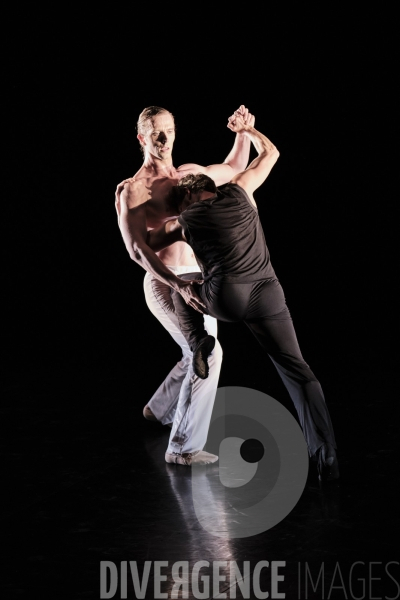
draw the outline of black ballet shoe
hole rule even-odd
[[[204,379],[208,378],[209,372],[208,357],[211,353],[214,348],[215,344],[215,339],[212,335],[208,335],[202,339],[197,346],[193,354],[193,368],[195,373],[199,378]]]
[[[143,410],[143,415],[145,418],[147,420],[156,422],[158,420],[155,416],[151,410],[146,404]]]
[[[336,452],[334,448],[331,444],[326,443],[318,450],[317,457],[317,461],[318,477],[319,481],[324,482],[333,481],[339,479],[339,469],[337,457]]]
[[[148,406],[149,405],[146,405],[143,410],[143,415],[145,418],[147,420],[155,422],[160,422],[155,416],[154,414]],[[166,425],[172,429],[173,423],[167,423]]]

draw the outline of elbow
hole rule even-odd
[[[270,147],[264,149],[260,155],[260,159],[264,161],[269,164],[275,164],[278,159],[280,155],[280,154],[278,150],[275,146],[268,146]]]
[[[273,147],[269,152],[269,156],[270,158],[273,162],[275,164],[278,159],[280,155],[280,153],[278,149],[274,146]]]
[[[269,154],[273,156],[274,156],[277,160],[280,154],[280,153],[276,146],[274,145],[273,144],[269,151]]]
[[[131,260],[139,264],[142,264],[142,255],[138,252],[132,249],[133,248],[128,248],[128,252]]]
[[[142,264],[142,258],[140,254],[138,253],[133,252],[135,251],[131,251],[129,252],[131,260],[138,264]]]
[[[131,259],[132,260],[137,263],[142,264],[143,264],[144,254],[143,248],[137,243],[135,242],[127,248]]]
[[[271,145],[265,146],[264,147],[260,153],[260,156],[276,161],[278,158],[280,154],[279,150],[272,143]]]

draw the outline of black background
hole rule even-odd
[[[13,435],[6,418],[14,409],[25,422],[58,403],[75,415],[95,411],[99,402],[107,405],[103,425],[115,428],[140,414],[143,406],[179,355],[178,349],[146,308],[142,289],[143,271],[129,259],[118,229],[114,204],[114,190],[119,181],[134,174],[142,162],[134,125],[143,108],[153,104],[165,107],[176,116],[177,134],[173,155],[175,167],[188,161],[206,165],[223,161],[232,146],[234,134],[226,128],[227,118],[243,103],[256,117],[256,127],[270,138],[280,150],[280,158],[266,182],[255,194],[274,267],[284,288],[304,356],[322,383],[333,418],[338,442],[349,454],[353,445],[368,452],[396,452],[398,401],[396,381],[396,246],[397,170],[392,161],[397,145],[395,133],[396,54],[390,14],[304,7],[277,19],[266,5],[220,8],[227,12],[217,17],[213,7],[149,6],[110,13],[106,8],[84,13],[83,9],[48,11],[37,7],[5,20],[3,139],[5,151],[3,179],[3,343],[6,429]],[[244,326],[221,324],[218,333],[225,354],[219,385],[242,385],[270,393],[291,408],[271,364],[267,363]],[[26,445],[19,439],[18,452],[30,455],[35,434]]]
[[[138,369],[141,379],[156,378],[167,337],[147,310],[141,290],[143,271],[131,262],[120,237],[114,206],[115,184],[136,172],[142,161],[134,125],[143,107],[154,104],[168,108],[176,117],[177,131],[173,164],[221,162],[230,150],[234,135],[226,128],[227,118],[243,102],[256,117],[256,126],[276,144],[282,154],[268,181],[255,193],[274,266],[283,284],[304,355],[320,378],[334,387],[329,397],[346,394],[353,405],[365,406],[363,394],[379,383],[377,391],[395,366],[390,348],[394,342],[391,294],[394,273],[395,191],[390,182],[394,116],[393,42],[389,27],[390,15],[306,13],[288,15],[285,21],[272,19],[266,10],[255,13],[245,25],[237,14],[217,22],[197,12],[180,24],[164,9],[154,16],[144,13],[67,13],[57,21],[57,15],[40,9],[11,22],[5,59],[5,144],[3,222],[6,253],[4,260],[7,373],[13,383],[28,376],[40,383],[64,372],[130,378]],[[221,324],[220,336],[228,356],[223,365],[222,384],[236,384],[237,361],[246,363],[245,383],[264,389],[258,349],[244,329]],[[240,345],[246,346],[245,358],[240,358]],[[231,344],[237,333],[240,343]]]

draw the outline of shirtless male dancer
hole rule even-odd
[[[145,418],[172,426],[167,453],[173,454],[181,464],[208,464],[217,460],[216,456],[202,451],[205,444],[219,377],[222,359],[222,351],[218,339],[208,360],[209,370],[207,379],[202,379],[195,375],[192,368],[192,353],[179,327],[171,298],[171,289],[176,290],[190,306],[203,313],[205,307],[190,282],[180,279],[181,274],[200,271],[192,250],[185,242],[178,242],[156,254],[146,243],[147,232],[178,216],[166,201],[172,186],[189,173],[203,173],[211,177],[220,185],[229,182],[234,175],[244,170],[249,160],[250,140],[244,135],[237,133],[232,149],[223,163],[205,167],[190,163],[174,168],[172,157],[172,151],[175,138],[175,124],[173,115],[163,107],[151,106],[142,110],[137,123],[137,135],[144,157],[143,164],[136,174],[118,185],[116,191],[116,206],[119,227],[130,257],[147,271],[144,280],[145,297],[149,309],[182,348],[182,359],[174,367],[143,410]],[[217,332],[217,320],[205,315],[204,326],[209,334],[216,338]],[[254,117],[242,104],[238,110],[245,123],[254,125]]]
[[[230,182],[217,188],[214,181],[204,174],[186,175],[170,192],[171,203],[175,200],[176,211],[181,213],[179,217],[148,233],[148,242],[155,251],[165,248],[168,243],[184,240],[190,244],[201,266],[203,283],[197,286],[197,290],[207,309],[207,313],[225,322],[244,322],[273,362],[296,408],[310,455],[316,461],[320,481],[336,480],[339,476],[335,437],[329,413],[320,384],[302,355],[282,288],[272,266],[253,193],[266,179],[280,154],[271,141],[252,126],[244,123],[239,114],[229,120],[228,127],[234,131],[245,133],[253,143],[258,154],[245,171],[234,176]],[[183,300],[174,290],[172,296],[181,330],[194,354],[194,369],[196,373],[196,357],[207,362],[208,352],[198,354],[198,348],[208,348],[208,343],[213,341],[212,336],[205,331],[202,316]],[[173,455],[167,455],[167,462],[175,462]],[[187,277],[197,277],[195,272]]]

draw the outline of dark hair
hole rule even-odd
[[[191,173],[179,180],[177,187],[180,188],[185,188],[193,192],[208,191],[212,192],[216,192],[216,185],[213,179],[206,175],[202,173],[193,174]]]
[[[168,200],[169,207],[180,213],[180,207],[184,198],[186,195],[188,190],[194,193],[206,191],[214,193],[218,190],[213,179],[202,173],[194,174],[190,173],[182,178],[171,190]]]

